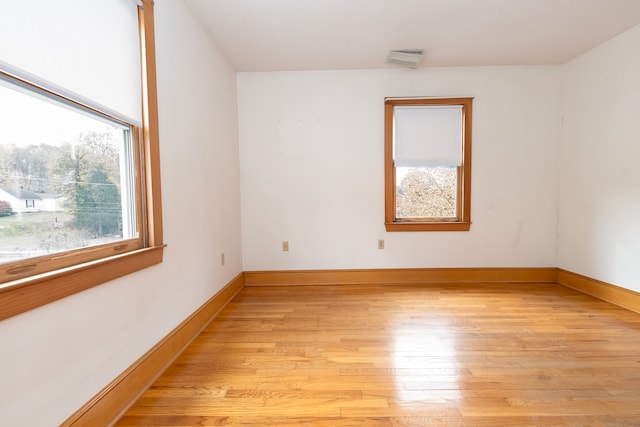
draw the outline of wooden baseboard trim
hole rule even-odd
[[[66,420],[61,426],[70,427],[105,425],[113,425],[122,415],[180,354],[220,311],[244,286],[244,274],[241,273],[221,290],[115,379],[93,398]]]
[[[281,271],[253,271],[245,272],[245,286],[302,285],[373,284],[405,284],[428,283],[464,283],[469,282],[552,283],[556,281],[556,268],[428,268],[426,269],[377,269],[355,270],[303,270]]]
[[[557,271],[557,283],[619,306],[640,314],[640,293],[575,273],[558,268]]]

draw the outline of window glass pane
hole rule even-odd
[[[57,101],[52,96],[9,83],[5,78],[0,80],[0,115],[2,122],[0,129],[0,263],[119,241],[137,237],[133,172],[132,127],[74,106],[68,101]]]
[[[396,167],[396,214],[397,218],[409,219],[414,218],[456,218],[457,194],[457,167]]]

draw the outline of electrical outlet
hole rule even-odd
[[[378,249],[380,250],[384,249],[384,241],[385,240],[381,239],[379,240],[378,241]]]
[[[282,251],[289,251],[289,242],[287,241],[283,241],[282,244]]]
[[[225,262],[225,254],[223,253],[221,253],[221,259],[220,257],[221,262],[221,266],[224,266]]]

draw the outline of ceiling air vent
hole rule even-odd
[[[422,61],[424,57],[422,50],[393,50],[389,52],[386,61],[388,63],[393,64],[410,68],[418,68]]]

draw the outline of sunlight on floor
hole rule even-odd
[[[391,356],[395,374],[394,378],[398,400],[406,402],[415,401],[441,402],[462,399],[460,391],[460,380],[456,349],[456,337],[451,332],[451,326],[442,321],[434,322],[427,320],[409,324],[403,323],[394,329],[395,338],[393,352]]]

